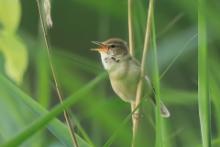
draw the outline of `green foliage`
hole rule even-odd
[[[7,32],[14,33],[16,32],[19,25],[21,14],[21,10],[20,1],[18,0],[0,0],[0,22],[1,28],[0,26],[0,31],[5,30]]]
[[[27,67],[27,58],[28,60],[27,50],[24,44],[21,40],[16,33],[18,26],[19,26],[21,10],[20,2],[17,0],[10,0],[4,1],[6,0],[0,0],[0,26],[1,24],[0,31],[0,52],[3,53],[5,62],[5,71],[8,76],[18,84],[20,84],[21,83],[23,79],[23,75]]]
[[[158,64],[158,59],[156,37],[156,30],[154,14],[154,10],[153,9],[152,26],[152,41],[154,53],[154,62],[153,79],[153,83],[155,90],[156,106],[156,133],[157,131],[156,138],[156,147],[161,147],[166,146],[166,141],[164,144],[163,140],[164,132],[162,129],[162,120],[160,112],[160,106],[161,101],[160,94],[160,80]]]
[[[27,67],[27,62],[28,64],[27,57],[28,59],[27,50],[20,38],[15,35],[9,34],[6,32],[4,32],[0,34],[0,51],[3,53],[5,62],[5,71],[8,76],[17,83],[19,84],[22,82],[24,73]]]
[[[92,88],[101,80],[102,80],[105,75],[106,74],[102,74],[92,81],[86,86],[68,98],[61,104],[60,104],[57,106],[52,110],[41,118],[37,120],[28,127],[23,131],[8,142],[7,142],[1,146],[5,146],[4,147],[16,146],[20,145],[23,141],[30,137],[34,133],[42,128],[48,123],[55,117],[62,112],[63,112],[64,109],[66,109],[75,103]],[[7,81],[5,82],[3,77],[1,77],[1,81],[6,83]],[[39,109],[38,107],[37,109]]]
[[[107,0],[103,3],[99,0],[52,0],[52,17],[54,25],[52,29],[48,31],[51,47],[51,51],[56,74],[65,103],[59,104],[48,64],[46,51],[42,44],[39,28],[39,16],[36,12],[36,1],[0,0],[0,71],[4,74],[0,74],[0,145],[18,145],[22,147],[41,147],[72,146],[66,124],[62,123],[62,110],[70,106],[73,114],[73,122],[76,122],[76,132],[81,146],[112,146],[117,147],[130,146],[132,136],[130,106],[119,99],[113,92],[108,79],[102,74],[104,70],[101,64],[99,55],[88,50],[94,47],[90,41],[95,40],[101,41],[111,37],[119,37],[127,41],[127,0]],[[219,89],[220,85],[219,50],[219,17],[218,8],[220,4],[218,0],[209,1],[201,16],[206,16],[207,34],[203,34],[203,23],[197,23],[197,1],[186,0],[182,1],[170,0],[164,1],[160,0],[155,2],[155,24],[156,36],[154,33],[152,40],[154,45],[149,50],[146,71],[156,87],[157,93],[170,110],[172,116],[168,119],[160,119],[154,115],[156,110],[149,101],[143,102],[143,121],[141,143],[146,146],[162,145],[166,147],[202,147],[201,130],[203,134],[203,140],[208,139],[214,147],[219,147],[220,128]],[[148,1],[144,0],[134,1],[133,9],[135,44],[135,55],[140,59],[142,53]],[[210,114],[211,118],[204,117],[207,111],[205,99],[199,102],[201,116],[198,112],[198,86],[201,88],[201,83],[210,97],[212,108]],[[199,48],[207,48],[206,53],[202,55],[197,53],[198,43],[203,43]],[[200,66],[199,75],[207,76],[198,85],[198,66]],[[210,132],[206,131],[207,121],[211,124]],[[199,99],[207,94],[200,90]],[[204,37],[208,38],[205,42],[200,41]],[[200,121],[200,116],[208,119]],[[198,24],[201,32],[198,34]],[[200,129],[201,122],[204,126]],[[204,71],[208,71],[207,75]]]
[[[206,14],[204,13],[206,10],[206,1],[204,0],[199,0],[198,3],[198,86],[199,112],[201,129],[202,137],[202,143],[203,147],[211,147],[211,107],[209,95],[208,75],[208,65],[207,58],[208,54],[207,49],[207,35],[206,30],[207,32],[206,25]]]
[[[20,109],[19,104],[22,104],[22,107],[24,107],[32,111],[31,112],[27,114],[36,117],[41,117],[44,115],[48,114],[48,111],[39,104],[32,98],[26,94],[14,85],[8,80],[6,79],[1,75],[0,76],[0,80],[4,87],[2,85],[1,90],[5,90],[6,93],[12,92],[12,93],[16,94],[16,97],[10,96],[10,100],[8,104],[4,103],[4,105],[9,105],[6,107],[11,107],[12,114],[15,114],[16,109]],[[64,124],[57,119],[53,119],[47,126],[48,130],[55,136],[59,139],[59,141],[66,145],[67,146],[72,146],[71,138],[70,138],[68,130],[65,124]],[[89,145],[85,142],[79,137],[78,136],[79,142],[79,144],[85,147]],[[15,101],[19,103],[17,104],[16,102],[13,106],[10,102],[11,101]],[[12,143],[4,146],[11,146],[11,144],[15,145],[15,142]],[[14,118],[14,121],[18,121],[18,118]],[[19,126],[22,127],[25,129],[25,126]],[[1,94],[1,96],[7,96],[2,94]],[[10,118],[6,118],[9,120],[7,121],[12,121],[8,119]],[[22,121],[20,121],[20,124],[22,124]],[[1,122],[2,125],[5,122]],[[4,114],[5,113],[1,114],[4,115]],[[11,118],[12,120],[13,118],[13,117]],[[3,128],[0,129],[3,130]],[[37,129],[40,130],[40,128]],[[31,136],[26,136],[29,137]]]

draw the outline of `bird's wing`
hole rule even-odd
[[[152,101],[154,104],[155,105],[156,105],[156,101],[155,96],[156,92],[155,94],[155,90],[150,80],[147,75],[143,78],[145,78],[147,86],[147,88],[150,92],[150,96]],[[165,105],[161,100],[160,102],[160,108],[161,116],[166,118],[169,117],[170,117],[170,113],[166,106]],[[135,64],[139,67],[141,66],[140,62],[136,59],[132,57]]]
[[[145,79],[147,83],[149,89],[150,87],[151,91],[151,94],[150,95],[151,99],[155,106],[156,106],[156,101],[155,97],[156,93],[154,88],[149,78],[147,77],[149,76],[145,76]],[[160,110],[161,116],[166,118],[169,117],[170,117],[170,113],[168,109],[162,101],[160,101]]]

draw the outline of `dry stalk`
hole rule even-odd
[[[144,67],[145,67],[146,64],[145,63],[147,55],[147,51],[149,47],[150,41],[151,26],[152,22],[153,6],[153,4],[154,0],[149,0],[148,14],[146,26],[145,37],[143,52],[142,56],[141,67],[141,73],[139,82],[137,88],[136,99],[135,104],[135,108],[140,105],[142,97],[143,79],[144,81],[145,72],[146,72]],[[133,134],[132,143],[132,147],[135,147],[136,140],[137,138],[138,130],[140,123],[140,108],[138,108],[135,113],[135,117],[133,117]]]
[[[59,100],[61,104],[63,103],[63,99],[60,91],[59,88],[55,72],[54,68],[50,51],[48,43],[46,27],[44,24],[48,25],[46,26],[48,27],[52,27],[52,21],[51,16],[46,16],[46,23],[45,23],[41,13],[41,9],[39,0],[36,0],[37,5],[38,9],[38,11],[40,19],[40,23],[42,28],[43,36],[45,42],[48,58],[49,64],[51,69],[52,75],[55,85],[56,90]],[[69,132],[71,136],[72,142],[75,147],[79,147],[75,134],[74,128],[72,123],[71,122],[70,115],[68,111],[69,110],[64,110],[64,117],[68,127]],[[50,2],[47,0],[45,0],[44,7],[50,9]],[[50,10],[47,10],[47,15],[50,15]]]
[[[134,55],[134,43],[133,35],[133,31],[132,27],[133,29],[132,20],[132,4],[133,0],[128,0],[128,26],[129,40],[129,45],[130,53],[133,57]]]

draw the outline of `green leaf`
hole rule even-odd
[[[2,27],[5,31],[10,32],[15,32],[17,29],[20,21],[21,11],[20,1],[18,0],[0,0],[0,22],[1,26],[0,30]]]
[[[155,114],[156,120],[156,147],[162,147],[167,145],[165,144],[167,143],[163,142],[163,138],[164,140],[167,138],[163,136],[167,136],[163,130],[164,130],[163,125],[162,127],[163,123],[160,112],[160,106],[161,97],[160,90],[160,81],[158,61],[158,53],[157,49],[156,34],[155,18],[154,14],[154,10],[151,11],[153,11],[152,18],[152,41],[153,47],[154,61],[153,82],[155,90],[156,106],[156,116]]]
[[[1,75],[0,74],[0,79],[1,83],[5,86],[0,86],[1,95],[0,96],[4,97],[6,97],[2,95],[2,92],[9,93],[14,93],[9,97],[7,97],[7,100],[14,102],[15,102],[13,106],[12,102],[10,107],[8,106],[5,108],[9,108],[11,109],[10,110],[6,110],[7,114],[11,116],[9,116],[7,116],[7,119],[13,117],[17,117],[20,121],[22,121],[20,117],[12,112],[10,113],[8,113],[12,109],[17,109],[18,113],[18,107],[22,106],[24,109],[24,107],[29,109],[32,111],[28,111],[28,115],[30,115],[33,117],[38,117],[44,115],[48,113],[48,112],[49,111],[44,108],[32,98],[26,94],[14,85],[8,80]],[[60,142],[61,142],[68,147],[70,147],[72,146],[72,142],[69,134],[67,126],[63,123],[57,119],[55,119],[49,123],[47,127],[52,134],[58,138]],[[4,132],[4,136],[5,136],[7,140],[9,136],[8,132],[10,132],[9,129],[11,129],[11,126],[17,126],[21,127],[20,123],[18,124],[19,121],[18,120],[11,122],[7,122],[9,126],[4,125],[4,127],[7,127],[7,129],[4,128],[4,131],[8,133],[6,135]],[[86,147],[87,146],[88,146],[86,142],[84,140],[77,136],[77,138],[79,142],[79,144]],[[2,123],[6,119],[2,119],[4,120],[0,121]],[[4,118],[4,115],[0,115],[1,117],[3,116]],[[2,130],[0,126],[0,129],[2,132],[3,128]],[[17,103],[17,108],[16,106]],[[13,116],[12,116],[11,115],[15,115]],[[12,118],[11,121],[13,120]],[[14,131],[15,133],[15,128]]]
[[[207,33],[206,12],[206,7],[207,3],[206,0],[199,0],[198,3],[198,97],[199,111],[200,123],[202,139],[202,146],[205,147],[211,147],[211,137],[212,139],[211,132],[211,105],[209,95],[208,75],[208,63],[207,58],[208,54]]]
[[[35,121],[29,126],[10,140],[1,146],[9,147],[13,146],[17,146],[19,145],[30,137],[35,133],[41,129],[51,121],[59,114],[65,109],[66,109],[75,103],[81,98],[102,80],[106,77],[106,74],[104,73],[98,76],[93,80],[90,82],[85,86],[75,93],[68,98],[64,100],[62,104],[60,104],[53,108],[50,112],[46,113],[40,118]],[[0,75],[0,79],[1,83],[10,84],[8,85],[12,88],[10,89],[14,89],[17,88],[8,82],[4,77]],[[60,133],[60,131],[56,132],[59,133]],[[21,93],[20,91],[19,93]]]
[[[19,84],[22,82],[24,73],[27,67],[28,57],[27,50],[25,46],[20,39],[20,38],[14,35],[3,32],[4,33],[0,34],[0,52],[2,52],[4,56],[5,63],[4,66],[6,74],[13,80],[18,84]]]

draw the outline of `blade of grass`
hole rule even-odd
[[[196,34],[198,33],[197,28],[193,27],[191,28],[185,29],[180,32],[176,33],[175,34],[165,38],[164,39],[159,41],[157,46],[158,48],[158,56],[160,57],[158,60],[159,64],[159,68],[163,70],[163,68],[164,70],[167,66],[180,51],[180,47],[186,46],[185,45],[187,41],[188,43],[189,38],[190,38]],[[192,54],[190,53],[194,53],[197,47],[198,43],[196,39],[192,39],[187,45],[185,49],[184,47],[184,52],[182,52],[182,55],[189,56]],[[148,60],[147,61],[149,68],[152,67],[149,65],[153,65],[152,60],[153,62],[153,53],[151,52],[149,52]]]
[[[182,12],[178,14],[164,27],[164,29],[160,32],[159,33],[157,36],[157,38],[159,38],[164,35],[170,30],[171,30],[178,21],[181,20],[181,19],[184,15],[184,13]]]
[[[219,68],[215,68],[219,66],[219,60],[218,56],[215,55],[218,55],[217,52],[214,52],[214,56],[213,53],[210,60],[213,61],[209,64],[211,64],[211,67],[209,69],[209,78],[210,94],[211,98],[213,103],[215,119],[213,120],[216,120],[216,124],[219,124],[219,125],[216,125],[217,129],[216,128],[217,134],[217,135],[220,139],[219,135],[220,137],[220,116],[219,117],[220,111],[220,106],[219,108],[220,102],[220,98],[219,100],[220,95],[219,91],[220,83],[220,72]]]
[[[134,42],[136,43],[135,45],[135,49],[136,57],[139,58],[142,51],[144,39],[144,32],[146,20],[146,12],[144,8],[144,5],[142,1],[135,1],[134,4],[134,18],[133,16],[134,20],[133,19],[134,27]]]
[[[86,118],[91,120],[91,119],[95,121],[98,125],[98,128],[102,131],[96,135],[100,135],[101,143],[99,144],[98,145],[96,141],[96,146],[103,146],[103,142],[106,140],[110,140],[105,137],[112,138],[107,136],[112,136],[117,129],[120,128],[118,133],[117,131],[117,136],[115,140],[114,139],[112,140],[114,144],[110,146],[129,146],[129,144],[128,140],[130,139],[131,135],[130,125],[131,124],[127,123],[122,128],[120,124],[124,121],[123,116],[125,112],[124,110],[128,110],[129,106],[125,104],[122,101],[121,104],[117,97],[109,97],[107,96],[103,97],[102,95],[98,96],[95,93],[94,97],[88,98],[81,103],[83,105],[80,107],[88,108],[84,110],[83,109]],[[96,101],[93,101],[95,97]],[[107,135],[103,136],[103,133]],[[119,141],[118,137],[119,138],[121,139]],[[94,137],[93,140],[95,140]]]
[[[102,80],[106,77],[106,73],[103,73],[90,82],[85,86],[81,89],[72,95],[68,98],[63,101],[64,102],[54,107],[51,111],[35,121],[33,123],[20,133],[11,139],[7,142],[2,145],[2,147],[6,147],[17,146],[21,144],[23,142],[28,138],[41,129],[46,125],[54,118],[61,113],[64,109],[68,108],[78,101],[83,96],[87,93]],[[0,80],[4,81],[5,79],[0,74]]]
[[[211,77],[210,75],[210,80],[209,84],[210,88],[210,96],[212,99],[212,100],[214,107],[214,112],[215,110],[214,117],[215,115],[216,124],[219,124],[215,126],[218,128],[216,129],[218,137],[220,134],[220,125],[219,127],[220,122],[220,118],[219,116],[220,112],[219,103],[220,105],[219,95],[220,97],[219,92],[219,83],[217,81],[216,76],[215,78],[213,74]]]
[[[153,75],[153,84],[155,89],[156,105],[156,147],[163,147],[164,145],[163,139],[162,120],[160,112],[160,80],[159,76],[158,59],[156,39],[156,34],[155,21],[154,16],[155,18],[154,12],[153,10],[152,15],[152,37],[153,47],[154,63],[153,68],[154,66]]]
[[[180,89],[175,89],[166,87],[166,88],[161,89],[161,97],[163,97],[165,101],[166,102],[172,105],[190,105],[197,102],[198,98],[198,94],[197,91],[188,91]],[[184,101],[182,100],[183,98],[184,100]],[[177,98],[178,96],[178,100]]]
[[[130,113],[123,121],[119,126],[118,129],[117,128],[114,132],[109,138],[103,146],[104,147],[110,147],[113,143],[113,142],[117,136],[117,135],[121,130],[126,123],[128,123],[128,122],[130,119],[133,113]]]
[[[36,94],[40,104],[44,107],[47,108],[49,107],[50,99],[50,89],[47,87],[49,87],[50,77],[49,71],[49,67],[47,63],[48,63],[44,53],[45,53],[43,49],[41,48],[40,48],[36,57],[37,57],[36,59],[37,77],[37,82],[36,80],[37,85],[37,89]]]
[[[59,62],[65,61],[66,60],[70,60],[71,62],[71,66],[74,66],[78,67],[83,70],[90,73],[96,74],[96,75],[100,73],[103,69],[95,63],[93,63],[95,62],[88,59],[88,58],[77,55],[69,52],[63,51],[61,50],[63,49],[58,49],[54,51],[55,57],[56,58],[60,59]]]
[[[53,79],[55,84],[55,88],[60,102],[61,104],[63,101],[63,100],[60,89],[59,88],[58,82],[55,71],[54,66],[52,61],[51,52],[49,49],[49,42],[47,36],[47,27],[52,27],[52,20],[50,14],[50,6],[51,8],[50,2],[49,0],[45,0],[44,3],[44,7],[45,11],[42,11],[41,6],[40,0],[36,0],[36,3],[38,11],[40,21],[40,25],[42,30],[43,37],[46,48],[49,64],[51,71]],[[69,110],[64,109],[63,112],[64,117],[66,122],[69,129],[70,135],[72,139],[73,144],[77,147],[78,147],[78,143],[76,139],[73,122],[71,122],[69,111]],[[44,12],[46,13],[43,13]]]
[[[165,75],[175,62],[181,55],[188,45],[196,38],[198,34],[196,34],[192,36],[183,46],[179,51],[177,54],[167,66],[163,72],[161,73],[160,78],[161,80]]]
[[[106,142],[103,146],[104,147],[110,147],[117,136],[117,135],[122,129],[126,123],[129,123],[127,122],[131,119],[129,118],[132,118],[132,114],[140,107],[140,105],[137,107],[131,112],[127,115],[128,116],[124,118],[123,122],[119,124],[119,126],[113,133]]]
[[[135,43],[135,48],[136,58],[137,58],[141,57],[142,51],[144,40],[146,21],[146,17],[147,19],[145,4],[142,2],[144,1],[134,1],[134,18],[133,16],[134,20],[133,19],[134,27],[134,41],[136,44]]]
[[[8,100],[14,102],[15,104],[12,103],[9,104],[12,104],[13,108],[9,107],[10,109],[11,110],[16,109],[18,113],[19,112],[21,113],[22,112],[17,110],[20,106],[20,103],[25,104],[21,106],[23,106],[28,107],[24,110],[27,111],[26,109],[30,110],[32,110],[28,112],[28,115],[32,115],[32,117],[35,117],[42,116],[48,113],[48,112],[42,105],[38,103],[31,97],[26,94],[8,80],[4,77],[1,74],[0,76],[0,80],[3,85],[4,83],[4,86],[1,86],[0,89],[1,91],[5,91],[6,93],[10,94],[10,97],[7,97]],[[57,137],[58,140],[68,147],[72,147],[72,143],[66,125],[57,119],[55,119],[49,123],[47,127],[52,134]],[[77,139],[79,140],[80,145],[88,146],[88,144],[83,140],[79,137],[77,135]],[[19,113],[18,115],[14,115],[19,117],[17,118],[20,118],[19,115]],[[19,107],[15,107],[16,103],[18,106]],[[31,118],[30,116],[29,119]],[[14,122],[17,123],[19,122]]]
[[[208,84],[207,65],[207,43],[206,24],[206,16],[205,18],[206,12],[205,6],[207,1],[203,0],[198,0],[198,95],[199,111],[200,123],[202,138],[202,146],[205,147],[211,147],[211,128],[210,101],[208,91]]]
[[[75,122],[77,127],[79,131],[79,133],[81,133],[83,138],[84,138],[86,142],[88,142],[92,147],[96,147],[95,146],[92,141],[89,137],[88,135],[83,128],[80,123],[76,118],[75,120],[74,118],[76,117],[71,113],[70,114],[72,119],[73,119],[74,119],[74,120],[74,122]]]

